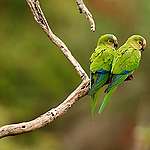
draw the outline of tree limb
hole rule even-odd
[[[64,43],[54,34],[50,28],[46,19],[44,15],[44,13],[43,13],[38,0],[26,0],[29,6],[30,7],[33,14],[34,18],[36,21],[42,28],[48,36],[49,39],[59,48],[60,48],[60,49],[66,57],[71,63],[73,65],[77,72],[80,76],[83,80],[83,78],[87,78],[88,77],[87,75],[80,65],[72,55],[70,51]]]
[[[83,81],[76,90],[69,95],[67,99],[58,106],[57,107],[50,110],[44,114],[33,120],[28,122],[26,122],[15,124],[7,125],[0,128],[0,138],[2,138],[8,136],[16,135],[24,133],[33,131],[33,130],[41,128],[45,126],[56,119],[58,117],[62,116],[74,103],[82,97],[86,95],[88,91],[89,87],[89,80],[83,80]]]
[[[28,132],[41,128],[45,126],[56,119],[56,118],[61,116],[78,100],[82,97],[86,95],[87,95],[89,88],[89,78],[88,76],[81,66],[77,61],[72,55],[70,51],[64,43],[54,34],[50,28],[46,19],[43,13],[38,0],[26,0],[33,14],[34,18],[36,21],[42,28],[48,36],[48,37],[63,53],[70,62],[74,67],[77,73],[78,73],[82,80],[82,82],[67,98],[67,99],[55,108],[53,108],[47,112],[33,120],[32,121],[24,122],[16,124],[6,125],[2,127],[0,127],[0,138],[2,138],[8,136],[16,135]],[[92,16],[88,10],[85,6],[82,0],[77,0],[77,4],[84,14],[88,16],[87,18],[89,18],[89,23],[92,17]],[[94,23],[90,23],[94,25],[93,28],[94,29],[95,29],[95,25]]]

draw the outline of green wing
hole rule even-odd
[[[111,66],[114,56],[113,52],[114,53],[113,49],[107,47],[103,45],[97,47],[92,55],[90,59],[90,63],[91,81],[91,89],[90,87],[89,95],[91,95],[92,101],[91,105],[92,107],[92,114],[95,111],[97,103],[97,102],[99,95],[101,86],[102,87],[106,84],[109,78],[111,69]]]
[[[105,50],[105,47],[104,46],[100,47],[102,46],[98,46],[94,51],[90,58],[90,63],[92,63],[98,55],[101,55],[103,51],[104,48]]]
[[[111,66],[114,56],[114,50],[105,46],[106,45],[101,45],[97,47],[92,55],[90,59],[90,66],[91,82],[91,89],[89,93],[90,93],[90,95],[94,93],[107,82],[105,81],[108,80],[110,71],[111,71]]]
[[[129,48],[125,46],[122,51],[119,51],[118,55],[114,60],[112,66],[112,74],[126,74],[126,72],[131,72],[138,68],[141,57],[141,54],[139,50],[135,50],[135,49],[129,47]]]
[[[100,46],[97,48],[96,49],[92,55],[90,59],[90,70],[93,74],[94,73],[99,70],[104,69],[102,70],[110,71],[111,69],[111,65],[114,57],[114,53],[113,49],[109,48],[105,46]]]
[[[102,103],[99,109],[99,113],[103,112],[104,109],[108,103],[112,94],[120,84],[122,84],[127,77],[132,74],[135,69],[139,66],[139,64],[141,57],[141,52],[140,54],[139,50],[134,49],[125,45],[119,49],[117,55],[116,55],[114,60],[113,61],[111,73],[113,74],[111,83],[109,84],[105,92],[106,92],[106,94]]]

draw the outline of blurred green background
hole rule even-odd
[[[150,33],[150,0],[128,0],[124,1],[118,0],[85,0],[87,7],[91,10],[96,22],[96,33],[91,32],[88,24],[83,15],[79,14],[75,0],[49,0],[41,0],[41,4],[47,18],[52,29],[66,44],[71,50],[74,56],[89,74],[89,62],[88,60],[96,45],[97,40],[100,35],[106,33],[113,33],[118,37],[120,45],[132,34],[142,34],[147,40],[148,46],[144,52],[140,68],[135,73],[136,78],[120,87],[114,95],[104,113],[92,119],[90,112],[90,98],[87,96],[78,102],[62,117],[57,119],[46,127],[33,132],[13,137],[4,138],[0,140],[0,150],[92,150],[150,150],[150,100],[149,80],[150,68],[150,53],[149,49]],[[31,120],[62,102],[81,82],[76,72],[57,47],[50,42],[39,26],[34,20],[25,0],[0,0],[0,126],[8,124]]]

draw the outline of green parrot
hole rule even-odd
[[[105,89],[106,94],[102,103],[99,109],[99,113],[103,112],[103,111],[105,107],[108,103],[112,94],[120,84],[122,84],[127,78],[132,77],[133,72],[138,68],[141,58],[141,52],[145,50],[144,49],[146,46],[146,41],[142,36],[138,35],[134,35],[130,37],[129,37],[125,44],[120,47],[116,52],[112,65],[111,73],[112,75],[111,80],[106,90]]]
[[[98,98],[99,89],[105,85],[108,82],[110,74],[112,63],[114,56],[115,48],[117,48],[118,44],[117,38],[114,35],[110,34],[106,34],[104,35],[103,35],[98,39],[97,46],[93,54],[91,55],[90,60],[90,89],[88,94],[91,96],[92,100],[91,106],[92,110],[92,113],[96,112],[95,111]]]

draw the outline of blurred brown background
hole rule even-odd
[[[147,40],[148,46],[144,52],[140,68],[135,73],[136,78],[132,81],[126,83],[116,91],[103,115],[96,116],[93,120],[90,113],[90,98],[87,96],[75,104],[63,117],[58,119],[46,127],[28,134],[5,138],[0,140],[0,150],[92,150],[150,150],[150,100],[149,80],[150,68],[150,52],[149,48],[150,32],[150,0],[128,0],[124,1],[118,0],[85,0],[86,5],[91,11],[95,19],[97,29],[95,33],[91,32],[88,24],[84,17],[80,15],[76,5],[75,0],[49,0],[41,0],[41,4],[47,18],[52,29],[67,45],[71,50],[76,59],[81,63],[85,70],[89,73],[89,64],[88,60],[96,45],[97,40],[100,35],[106,33],[113,33],[118,37],[120,45],[132,34],[142,34]],[[64,57],[62,53],[50,42],[47,37],[35,22],[25,0],[1,0],[0,3],[0,126],[7,124],[30,120],[36,117],[62,102],[77,86],[80,82],[80,79],[68,61]]]

